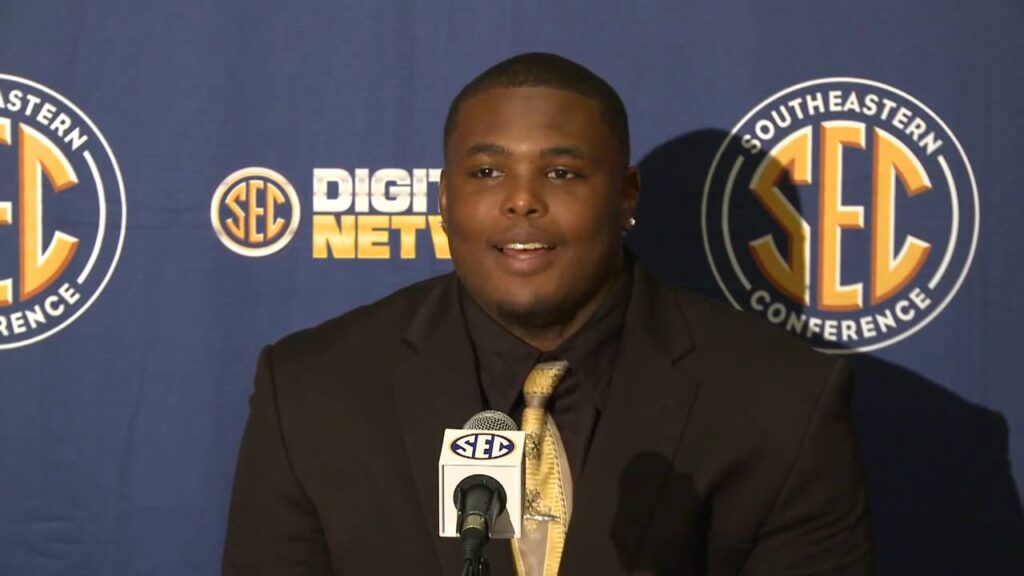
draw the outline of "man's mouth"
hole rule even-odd
[[[504,271],[513,275],[529,275],[541,272],[553,264],[557,250],[556,244],[533,240],[534,241],[506,241],[494,245],[494,249],[501,254],[498,260]]]
[[[498,247],[499,250],[507,254],[527,254],[540,251],[544,251],[553,249],[554,245],[536,242],[529,242],[525,243],[517,242],[510,242]]]

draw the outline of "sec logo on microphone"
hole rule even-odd
[[[500,458],[513,452],[515,448],[513,441],[501,435],[490,433],[474,433],[462,436],[453,441],[450,447],[452,452],[461,457],[477,460],[490,460]]]

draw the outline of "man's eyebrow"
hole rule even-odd
[[[582,160],[587,160],[587,156],[580,148],[572,146],[557,146],[544,149],[540,152],[541,157],[546,158],[570,157]]]
[[[477,155],[494,156],[505,156],[509,155],[508,149],[501,145],[490,143],[478,143],[468,148],[466,152],[465,156],[469,157]]]

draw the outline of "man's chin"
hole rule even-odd
[[[528,300],[530,301],[504,302],[498,302],[495,311],[499,322],[506,326],[512,326],[529,330],[534,330],[548,328],[564,323],[572,318],[571,307],[555,302],[547,302],[540,300]]]

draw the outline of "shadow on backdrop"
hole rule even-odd
[[[867,474],[874,533],[876,574],[883,575],[1024,575],[1024,514],[1008,460],[1008,427],[1002,414],[970,403],[915,372],[867,354],[850,356],[854,381],[852,417],[859,436]],[[637,217],[638,225],[627,241],[647,266],[665,280],[722,301],[726,300],[707,261],[701,229],[701,205],[705,180],[715,154],[729,133],[714,128],[690,132],[660,145],[640,161],[643,186]],[[622,507],[627,503],[629,478],[657,465],[640,454],[622,474]],[[693,484],[678,474],[664,488],[670,501],[695,497]],[[770,217],[764,210],[743,212],[740,226],[773,227]],[[658,566],[635,567],[661,572]]]

